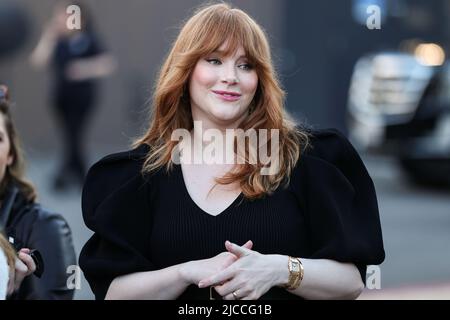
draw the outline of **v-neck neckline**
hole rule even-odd
[[[195,201],[194,200],[189,192],[189,191],[186,184],[182,166],[181,164],[175,164],[175,166],[181,182],[183,191],[188,201],[199,211],[203,214],[208,216],[212,218],[218,218],[223,216],[227,214],[231,209],[235,207],[239,200],[240,201],[243,197],[243,192],[240,192],[236,198],[224,209],[219,213],[218,214],[214,214],[210,213],[205,210]]]

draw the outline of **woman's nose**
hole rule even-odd
[[[239,80],[236,78],[226,78],[228,79],[223,79],[222,82],[229,84],[235,84],[239,83]]]
[[[222,78],[222,82],[230,84],[235,84],[239,83],[239,80],[236,74],[236,70],[235,70],[234,66],[232,67],[227,67],[223,74]]]

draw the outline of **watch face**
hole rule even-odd
[[[300,267],[298,261],[294,260],[292,260],[291,263],[291,268],[293,272],[298,272],[300,271]]]

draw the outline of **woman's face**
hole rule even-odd
[[[2,114],[0,114],[0,181],[4,179],[6,168],[7,166],[12,164],[13,158],[10,153],[10,143],[8,135],[6,130],[4,118]]]
[[[226,48],[226,42],[215,52],[199,60],[196,65],[190,79],[189,90],[190,94],[192,115],[194,120],[207,122],[203,127],[237,127],[242,120],[247,116],[249,106],[253,99],[258,85],[258,77],[256,72],[248,62],[242,47],[240,46],[232,56],[225,57],[221,52]]]

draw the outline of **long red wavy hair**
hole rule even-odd
[[[150,126],[146,133],[135,142],[134,146],[148,144],[151,149],[144,164],[143,172],[148,173],[164,167],[169,171],[173,165],[171,155],[178,142],[170,140],[173,130],[183,128],[192,131],[193,125],[188,88],[190,77],[198,61],[218,49],[223,43],[227,42],[226,55],[234,53],[238,47],[242,46],[250,63],[257,72],[259,83],[252,104],[252,111],[239,127],[244,130],[251,129],[279,129],[279,169],[277,174],[269,175],[261,175],[261,163],[251,164],[247,161],[216,181],[220,184],[239,183],[245,197],[251,199],[258,198],[271,193],[282,184],[287,184],[291,173],[302,151],[308,145],[308,135],[292,119],[285,110],[284,105],[285,93],[282,89],[273,65],[269,43],[263,29],[246,13],[227,4],[221,3],[201,7],[183,26],[168,55],[161,69],[154,90]],[[246,160],[248,160],[250,151],[246,148]],[[268,145],[272,142],[269,135]]]

